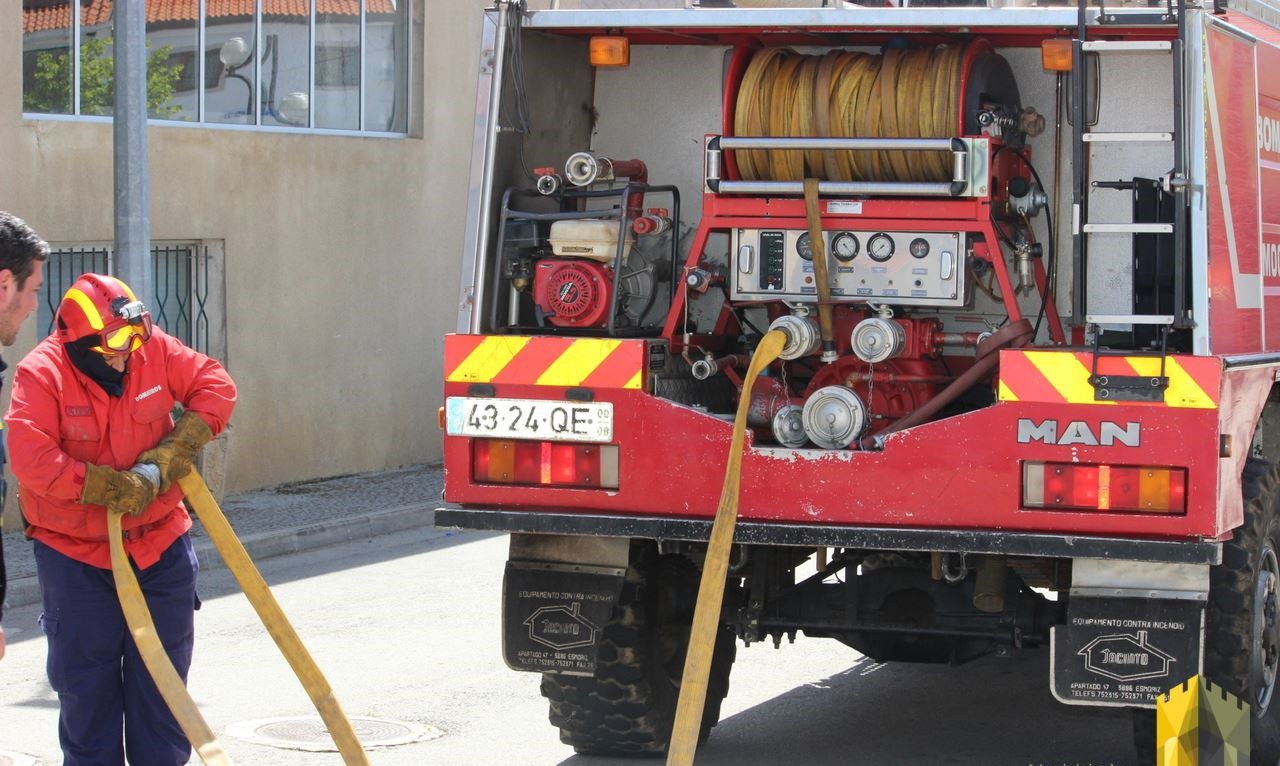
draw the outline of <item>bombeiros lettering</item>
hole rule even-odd
[[[156,385],[151,388],[138,394],[134,401],[140,401],[153,395],[160,392],[163,388],[159,385]]]
[[[1280,276],[1280,243],[1263,242],[1263,252],[1262,257],[1263,271],[1263,275],[1269,277],[1275,277]]]
[[[1280,120],[1259,114],[1258,121],[1258,147],[1260,151],[1280,153]]]

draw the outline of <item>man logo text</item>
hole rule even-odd
[[[1103,421],[1096,430],[1089,423],[1082,421],[1071,421],[1065,424],[1052,420],[1046,420],[1038,424],[1031,419],[1023,418],[1018,421],[1017,442],[1022,443],[1037,442],[1054,445],[1117,446],[1140,447],[1140,423],[1134,422],[1118,423]]]

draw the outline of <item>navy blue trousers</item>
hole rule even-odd
[[[190,746],[149,675],[128,630],[117,596],[111,572],[76,561],[36,540],[35,557],[43,599],[41,622],[48,641],[47,674],[60,703],[59,737],[65,766],[123,766],[126,757],[131,766],[182,766],[190,758]],[[198,564],[188,535],[181,536],[164,553],[158,562],[144,570],[135,569],[160,639],[176,669],[185,682],[192,657]]]

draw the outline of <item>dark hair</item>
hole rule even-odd
[[[4,211],[0,211],[0,270],[8,269],[15,276],[18,288],[21,288],[34,269],[33,262],[46,260],[49,254],[49,247],[24,220]]]

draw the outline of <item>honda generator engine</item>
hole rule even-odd
[[[595,220],[559,220],[552,224],[548,240],[553,254],[538,261],[534,274],[533,295],[539,314],[554,326],[576,328],[602,328],[608,324],[608,310],[612,303],[616,265],[626,265],[634,241],[629,231],[620,239],[620,221],[607,219]],[[620,256],[622,264],[614,264]]]
[[[613,269],[601,263],[583,259],[548,258],[538,262],[534,279],[534,292],[537,308],[547,321],[556,326],[578,328],[599,328],[607,325],[607,312],[611,302],[613,275]]]

